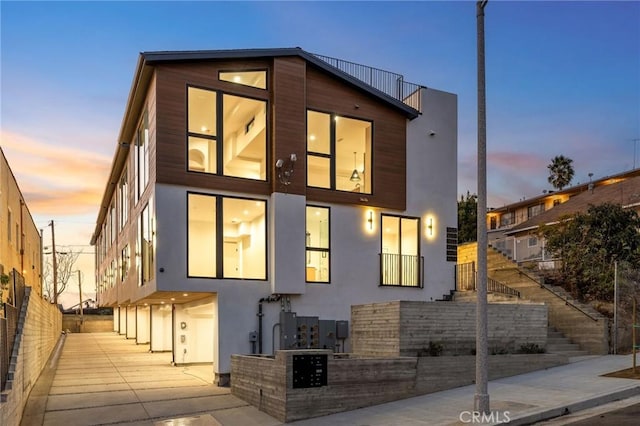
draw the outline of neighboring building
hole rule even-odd
[[[640,209],[640,169],[636,169],[598,180],[591,183],[575,186],[562,191],[554,192],[489,211],[487,215],[489,244],[506,254],[518,262],[546,262],[552,260],[544,248],[544,240],[538,236],[538,228],[542,225],[557,223],[563,216],[586,212],[590,205],[597,205],[606,203],[619,204],[624,208]]]
[[[140,55],[119,136],[118,143],[91,243],[95,245],[99,305],[114,307],[114,330],[141,343],[149,343],[152,351],[171,350],[175,363],[212,362],[218,384],[224,384],[230,370],[230,355],[236,353],[271,353],[274,349],[327,346],[349,349],[348,328],[343,321],[349,321],[351,305],[396,300],[437,300],[454,289],[457,213],[457,96],[405,82],[400,75],[305,52],[298,48],[180,52],[147,52]]]
[[[0,149],[1,156],[0,165],[0,274],[10,275],[14,270],[24,278],[25,285],[31,287],[40,298],[42,294],[41,275],[42,263],[41,236],[28,209],[14,175],[1,148]],[[2,292],[3,302],[13,299],[12,287]]]

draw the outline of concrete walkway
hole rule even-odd
[[[127,425],[274,426],[282,423],[230,394],[229,389],[213,386],[211,366],[174,367],[170,365],[171,357],[169,353],[148,353],[148,345],[141,345],[112,333],[68,334],[47,393],[46,373],[39,380],[23,415],[23,425],[77,426],[111,424]],[[610,356],[586,358],[568,365],[492,381],[489,385],[492,415],[484,424],[509,422],[514,425],[529,424],[640,394],[640,381],[606,377],[600,375],[631,367],[631,356]],[[323,417],[294,422],[295,426],[408,426],[480,424],[472,419],[474,385],[454,389]]]

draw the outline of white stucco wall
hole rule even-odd
[[[200,189],[157,184],[155,188],[157,235],[157,290],[211,293],[215,297],[197,321],[188,317],[189,306],[176,305],[176,328],[186,317],[189,321],[188,335],[175,328],[176,362],[183,356],[185,347],[190,362],[205,360],[208,352],[189,347],[192,342],[201,341],[210,335],[214,370],[218,373],[230,372],[230,355],[251,353],[252,347],[248,333],[258,330],[258,301],[274,293],[285,294],[292,311],[301,316],[313,316],[329,320],[350,320],[351,305],[397,300],[437,300],[454,288],[454,262],[446,261],[446,227],[457,228],[457,96],[432,89],[422,89],[423,114],[407,124],[407,207],[404,212],[357,206],[316,203],[310,204],[330,207],[330,283],[305,283],[305,209],[307,202],[304,196],[276,192],[269,198],[248,196],[267,200],[267,280],[248,280],[187,278],[187,191],[206,192]],[[380,218],[383,213],[421,218],[420,253],[424,260],[424,288],[379,286],[379,255],[381,248]],[[280,302],[263,303],[262,353],[273,352],[274,328],[276,333],[275,348],[279,347],[277,324],[282,307]],[[368,211],[373,211],[373,230],[368,229]],[[219,195],[244,196],[234,192],[210,191]],[[179,344],[180,334],[185,334],[186,345]],[[429,222],[433,222],[433,236],[427,229]]]

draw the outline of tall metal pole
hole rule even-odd
[[[477,237],[477,259],[478,269],[476,323],[476,392],[474,396],[474,411],[489,414],[490,410],[490,403],[488,391],[488,329],[487,306],[487,249],[488,243],[486,217],[487,208],[486,133],[485,65],[484,32],[484,9],[488,0],[482,0],[476,2],[477,26],[477,35],[478,107],[478,168]]]
[[[614,263],[614,332],[613,353],[617,355],[618,337],[618,318],[617,314],[618,302],[618,292],[617,267],[618,265],[616,260]]]
[[[52,257],[53,279],[53,302],[57,307],[58,303],[57,301],[58,293],[58,284],[57,277],[58,273],[57,268],[57,258],[55,242],[55,229],[54,222],[55,221],[51,220],[50,224],[52,232]]]
[[[77,269],[78,275],[79,294],[80,310],[81,324],[83,324],[83,306],[82,308],[83,301],[82,297],[81,276],[81,271]]]

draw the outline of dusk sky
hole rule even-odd
[[[45,246],[52,240],[48,221],[56,220],[56,244],[84,251],[79,264],[84,274],[83,293],[94,296],[93,247],[89,246],[139,52],[144,51],[300,47],[305,50],[403,74],[407,81],[458,94],[458,193],[476,192],[476,28],[475,1],[376,2],[13,2],[0,0],[1,107],[0,142],[38,227],[44,230]],[[605,176],[640,167],[640,1],[591,2],[490,1],[485,9],[488,173],[488,206],[495,207],[535,196],[550,188],[547,167],[553,157],[562,154],[574,160],[574,184]],[[67,306],[78,300],[73,288],[62,302]]]

